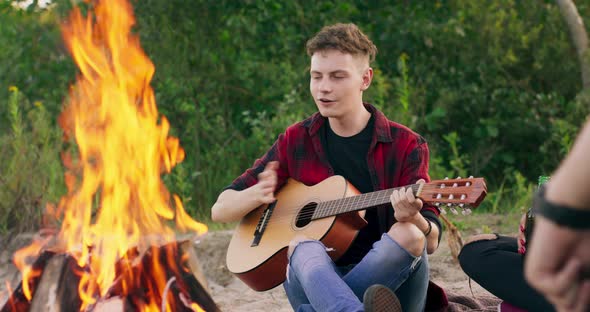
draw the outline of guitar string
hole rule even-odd
[[[318,210],[325,211],[323,212],[329,211],[328,215],[337,210],[344,210],[342,206],[351,207],[358,207],[358,206],[377,202],[378,199],[383,199],[390,196],[394,189],[387,189],[374,192],[361,194],[353,196],[335,199],[317,203],[316,209],[296,215],[292,213],[302,209],[305,207],[300,205],[288,207],[282,207],[278,210],[273,211],[273,216],[271,216],[271,220],[278,221],[282,221],[286,218],[289,222],[298,217],[301,219],[311,218]],[[354,210],[342,211],[343,214]],[[358,202],[352,203],[356,198]],[[412,184],[413,191],[416,191],[413,186]],[[361,196],[363,200],[360,200]],[[276,216],[276,218],[272,217]]]
[[[386,191],[392,192],[392,189],[384,190],[370,193],[360,194],[356,196],[341,198],[324,202],[317,203],[318,206],[322,206],[318,209],[329,213],[325,216],[321,216],[316,219],[357,210],[364,210],[362,209],[352,209],[348,211],[342,209],[342,205],[346,205],[346,207],[363,205],[368,203],[372,203],[367,208],[375,204],[376,201],[375,196],[358,196],[361,195],[373,194]],[[302,218],[309,218],[315,214],[318,210],[317,208],[308,212],[305,212],[298,215],[293,214],[294,211],[301,210],[304,206],[299,205],[291,207],[280,207],[280,209],[273,212],[273,217],[270,218],[278,221],[284,217],[290,221],[299,215]],[[364,197],[362,201],[354,202],[355,198],[359,198]],[[436,201],[444,202],[449,200],[442,198]],[[342,212],[333,214],[333,212],[337,212],[337,210],[342,210]],[[384,197],[379,197],[376,199],[381,199]],[[385,192],[385,195],[391,195]],[[346,203],[347,200],[350,203]]]
[[[291,213],[295,210],[299,210],[301,206],[294,207],[296,208],[288,207],[290,208],[283,207],[275,212],[278,214],[273,214],[269,220],[266,225],[266,231],[272,232],[275,228],[280,227],[278,230],[284,230],[286,224],[295,224],[297,221],[297,215]],[[353,196],[318,203],[318,205],[324,203],[335,202],[339,200],[346,199],[351,199],[354,197],[361,197],[359,196]],[[430,185],[424,187],[423,190],[430,191],[434,189],[440,189],[440,187]],[[380,192],[389,191],[390,194],[394,189],[388,189],[370,193],[363,193],[366,194],[372,194]],[[302,227],[302,228],[307,226],[317,219],[311,220],[310,221]],[[412,190],[416,191],[413,186],[418,186],[416,185],[412,185]],[[367,202],[366,198],[361,202]],[[316,218],[319,219],[327,218],[328,217]],[[311,212],[308,216],[314,214]],[[359,204],[357,203],[350,203],[353,204]],[[440,200],[445,200],[441,198]]]
[[[362,209],[352,209],[347,211],[341,207],[345,206],[347,208],[368,204],[368,208],[375,204],[379,199],[383,199],[384,195],[389,197],[394,190],[398,188],[384,190],[331,200],[323,202],[318,202],[316,208],[299,214],[294,214],[293,212],[303,209],[306,205],[283,206],[279,207],[280,209],[274,210],[272,215],[267,224],[267,227],[271,222],[276,223],[284,223],[284,221],[290,222],[307,218],[311,219],[315,213],[319,210],[327,214],[323,217],[321,212],[319,217],[315,219],[318,219],[344,213]],[[425,185],[421,191],[443,190],[439,186],[433,185]],[[441,202],[448,202],[450,199],[441,198],[434,200],[428,200],[432,202],[436,201]],[[406,186],[407,188],[411,187],[414,193],[420,185],[415,184],[410,186]],[[454,193],[463,186],[445,188],[446,191],[454,189]],[[460,199],[453,199],[460,202]],[[337,210],[343,210],[340,212]]]

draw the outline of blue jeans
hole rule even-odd
[[[358,264],[352,267],[337,267],[328,255],[325,246],[319,241],[305,241],[296,246],[289,260],[287,278],[283,285],[290,303],[295,311],[363,311],[362,299],[365,291],[369,286],[376,284],[385,285],[395,292],[402,305],[403,311],[424,311],[429,277],[429,272],[426,248],[420,257],[414,256],[402,247],[387,234],[383,234],[380,240],[374,243],[372,248]]]

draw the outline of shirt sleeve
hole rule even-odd
[[[427,183],[431,181],[428,173],[429,153],[427,142],[421,137],[419,135],[413,148],[410,144],[409,152],[406,157],[405,166],[402,172],[400,184],[403,185],[408,185],[416,183],[420,179],[424,179]],[[436,224],[439,229],[439,235],[438,240],[441,240],[443,228],[440,220],[438,216],[440,212],[436,206],[424,203],[424,204],[420,212],[426,219]]]
[[[286,133],[282,133],[267,152],[261,157],[256,160],[253,165],[233,181],[230,185],[226,186],[223,190],[231,189],[239,191],[246,189],[254,185],[258,182],[258,176],[264,169],[267,164],[272,161],[279,161],[279,167],[277,170],[277,190],[286,182],[288,175],[288,165],[286,160],[287,142],[287,137]]]

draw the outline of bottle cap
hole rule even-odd
[[[550,176],[545,176],[541,175],[540,177],[539,175],[538,182],[538,186],[540,186],[546,183],[550,180]]]

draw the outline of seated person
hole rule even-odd
[[[518,238],[495,234],[480,234],[469,238],[459,254],[459,261],[462,268],[467,275],[488,291],[502,300],[499,311],[555,311],[552,305],[539,292],[532,288],[525,279],[524,272],[524,255],[526,251],[526,239],[524,234],[526,230],[526,214],[524,214],[520,222]]]
[[[310,91],[318,110],[314,115],[287,128],[267,152],[220,194],[212,209],[212,219],[217,222],[235,222],[261,205],[272,203],[275,199],[274,193],[291,178],[307,185],[314,185],[334,175],[342,175],[362,193],[370,192],[429,181],[428,168],[429,151],[426,141],[419,135],[408,128],[390,120],[374,106],[363,102],[363,93],[369,87],[373,77],[370,61],[374,59],[377,47],[354,24],[337,24],[324,28],[307,43],[307,52],[311,59],[310,74]],[[389,204],[367,210],[365,218],[369,224],[361,229],[349,249],[334,263],[322,242],[305,240],[293,242],[289,259],[287,278],[283,285],[290,303],[295,311],[325,311],[329,308],[334,311],[360,311],[364,308],[361,301],[371,285],[380,284],[395,292],[404,311],[423,311],[426,305],[429,286],[428,255],[437,249],[440,238],[440,223],[437,209],[414,197],[411,190],[393,190]],[[444,304],[444,295],[441,291],[428,297],[430,303],[434,301]]]

